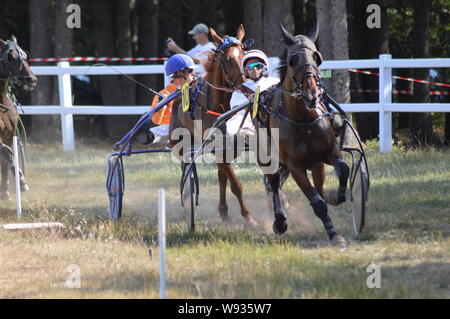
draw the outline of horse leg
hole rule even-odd
[[[334,228],[333,222],[328,214],[327,204],[323,198],[319,193],[311,184],[308,178],[306,173],[306,169],[302,169],[292,164],[289,169],[296,182],[310,202],[316,216],[321,220],[329,238],[331,244],[342,247],[346,247],[346,243],[344,237],[338,235]]]
[[[227,182],[228,180],[227,175],[223,168],[217,164],[218,168],[219,191],[220,196],[218,209],[221,217],[224,222],[230,220],[230,218],[228,214],[228,207],[226,201],[226,190]]]
[[[10,163],[7,157],[6,159],[4,155],[3,157],[3,152],[1,152],[0,161],[1,176],[0,195],[0,199],[12,200],[9,191],[9,167]],[[2,148],[7,146],[1,143],[0,144],[1,150]]]
[[[280,195],[280,190],[282,178],[281,179],[282,171],[280,168],[277,173],[269,175],[269,174],[265,175],[267,179],[268,185],[270,189],[269,194],[273,194],[272,197],[273,209],[275,220],[273,225],[273,229],[276,234],[282,234],[286,232],[288,226],[287,221],[287,216],[282,204],[282,201]]]
[[[335,156],[329,163],[334,166],[336,174],[339,180],[339,186],[337,191],[335,190],[329,192],[326,196],[326,201],[333,206],[337,206],[341,204],[346,201],[346,194],[345,196],[346,191],[348,178],[349,178],[350,170],[348,166],[342,159],[340,156]]]
[[[241,184],[235,175],[233,167],[230,163],[218,163],[217,165],[223,168],[226,173],[228,178],[230,181],[230,187],[232,192],[236,197],[238,201],[241,210],[241,214],[245,221],[245,226],[250,228],[254,228],[258,225],[256,221],[250,216],[249,210],[245,204],[243,198],[243,188]]]
[[[277,173],[278,174],[280,175],[280,181],[279,194],[283,208],[285,211],[289,208],[289,204],[288,199],[286,195],[282,190],[282,187],[289,176],[289,171],[285,165],[281,164],[280,165],[279,169]],[[273,192],[266,176],[265,175],[264,180],[263,180],[267,195],[267,199],[268,203],[269,211],[274,211],[273,200]]]
[[[15,171],[14,156],[11,148],[12,144],[12,139],[7,138],[9,139],[6,140],[11,143],[6,144],[0,143],[0,155],[5,164],[6,174],[6,181],[4,178],[1,183],[5,182],[8,186],[9,184],[9,175],[7,174],[8,168],[12,171],[13,175],[15,175]],[[24,192],[29,191],[30,189],[27,183],[24,175],[20,169],[19,170],[19,178],[21,191]],[[3,165],[2,168],[3,170]]]
[[[311,169],[314,187],[323,198],[326,196],[324,196],[323,187],[326,176],[325,164],[323,163],[318,164],[318,165]]]

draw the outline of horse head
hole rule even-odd
[[[299,98],[302,98],[307,109],[315,108],[320,100],[321,89],[319,83],[319,67],[322,62],[322,57],[316,47],[315,42],[318,36],[319,26],[318,21],[308,35],[302,35],[292,36],[280,23],[284,44],[286,48],[285,53],[286,73],[284,74],[289,76],[293,83],[294,89],[298,94]]]
[[[28,63],[29,57],[27,53],[19,47],[17,40],[13,35],[11,40],[4,41],[0,39],[0,78],[3,80],[15,81],[27,91],[33,90],[37,83],[37,79]]]
[[[210,32],[213,39],[218,43],[218,47],[214,52],[219,62],[221,69],[224,74],[229,86],[233,88],[239,87],[245,80],[244,74],[242,68],[242,60],[246,46],[246,44],[242,41],[245,35],[245,31],[242,23],[238,28],[236,37],[226,36],[223,38],[218,35],[213,28],[210,28]]]

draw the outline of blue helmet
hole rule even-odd
[[[183,54],[176,54],[169,58],[165,67],[165,72],[167,76],[171,76],[178,71],[180,71],[187,68],[194,69],[196,66],[192,58],[187,55]]]

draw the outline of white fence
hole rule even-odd
[[[341,105],[346,112],[379,112],[379,128],[380,152],[390,152],[392,148],[392,112],[450,112],[450,103],[392,103],[392,68],[450,68],[450,58],[442,59],[392,59],[390,55],[380,55],[379,59],[361,60],[326,61],[322,64],[321,69],[341,69],[356,68],[360,69],[379,68],[379,103],[354,103]],[[61,114],[61,119],[63,143],[65,151],[75,150],[73,119],[73,114],[112,114],[142,114],[149,110],[149,106],[72,106],[71,75],[118,75],[118,71],[125,74],[164,74],[164,65],[138,65],[116,66],[112,68],[105,66],[70,66],[68,62],[59,62],[57,66],[39,66],[31,68],[36,75],[58,75],[60,105],[23,106],[24,114]],[[165,85],[169,80],[165,76]]]

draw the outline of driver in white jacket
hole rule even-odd
[[[240,90],[233,93],[230,102],[230,107],[233,108],[237,106],[250,101],[249,99],[254,93],[259,86],[261,94],[269,88],[279,83],[280,79],[273,77],[269,77],[268,67],[269,65],[267,56],[261,50],[250,50],[244,55],[242,63],[245,76],[248,80],[240,86]],[[238,134],[245,137],[246,135],[251,136],[255,136],[255,129],[249,112],[240,130],[239,129],[246,112],[245,108],[239,112],[226,122],[227,130],[227,134],[232,135]],[[264,179],[264,184],[267,192],[267,196],[269,211],[273,212],[273,194],[265,178]],[[289,206],[288,200],[285,194],[280,189],[280,194],[283,207],[287,209]]]
[[[246,102],[249,102],[249,97],[253,95],[257,88],[260,87],[260,93],[279,83],[279,79],[274,77],[268,77],[268,67],[269,65],[267,56],[261,50],[250,50],[243,56],[242,65],[247,81],[243,83],[239,90],[233,93],[230,102],[230,107],[233,108]],[[227,132],[229,135],[233,135],[237,134],[246,111],[243,110],[239,112],[226,122]],[[250,114],[248,114],[242,127],[238,135],[248,135],[253,136],[255,135],[255,131]]]

